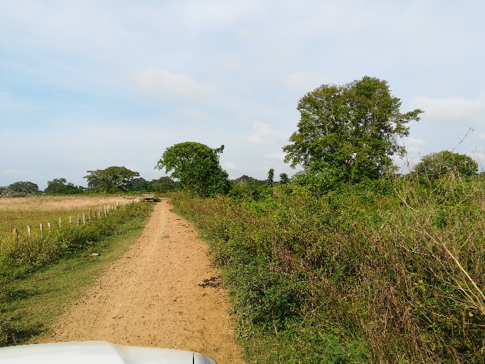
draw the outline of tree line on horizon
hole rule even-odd
[[[409,135],[409,121],[419,121],[423,110],[417,109],[404,113],[400,112],[402,101],[392,95],[386,81],[366,76],[361,79],[341,86],[333,85],[322,85],[311,92],[306,93],[299,101],[297,108],[300,113],[298,128],[289,139],[290,143],[282,148],[286,154],[285,161],[293,167],[302,166],[304,171],[296,173],[294,177],[301,180],[303,176],[312,176],[323,174],[334,182],[355,184],[367,180],[375,180],[390,173],[397,173],[392,160],[393,155],[403,156],[406,152],[405,147],[398,143],[398,139]],[[167,192],[179,189],[192,191],[202,196],[211,197],[221,194],[227,194],[235,186],[243,184],[261,185],[274,183],[274,169],[269,170],[267,180],[262,181],[246,176],[231,181],[219,162],[219,156],[224,150],[224,145],[215,149],[198,142],[182,142],[167,148],[154,168],[165,171],[169,175],[148,182],[136,172],[124,167],[113,166],[103,169],[86,171],[87,188],[67,182],[65,178],[58,178],[48,182],[44,194],[79,194],[87,192],[115,193],[144,191],[151,192]],[[445,150],[424,156],[411,173],[434,179],[452,170],[464,175],[478,174],[478,163],[469,156]],[[0,187],[0,196],[28,195],[42,192],[35,183],[20,181],[5,187]],[[283,172],[280,176],[280,183],[288,183],[291,179]]]
[[[90,171],[92,176],[91,183],[86,187],[75,185],[62,177],[48,181],[47,186],[44,190],[39,189],[38,185],[30,181],[18,181],[3,187],[0,186],[0,197],[14,197],[40,194],[53,195],[73,195],[93,193],[113,193],[136,192],[151,192],[164,193],[177,190],[180,186],[178,181],[170,177],[165,176],[149,181],[139,176],[137,172],[131,171],[123,167],[112,166],[102,170]],[[243,175],[229,182],[234,185],[250,185],[261,186],[266,184],[267,180],[261,180],[245,175]],[[124,177],[118,179],[119,175],[114,171],[124,171]],[[98,176],[107,174],[111,177],[102,180]],[[130,178],[126,176],[135,173],[138,175],[134,178]]]

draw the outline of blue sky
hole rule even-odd
[[[485,167],[485,1],[382,0],[299,1],[281,0],[169,1],[139,0],[0,0],[0,187],[18,181],[31,181],[45,189],[48,180],[63,177],[73,183],[86,186],[86,171],[118,165],[137,171],[147,180],[164,176],[153,168],[167,147],[183,141],[201,142],[214,148],[225,145],[220,163],[233,179],[245,174],[264,180],[270,167],[276,174],[296,172],[283,162],[282,148],[296,128],[299,118],[296,108],[299,98],[322,84],[346,84],[367,75],[388,81],[393,95],[402,99],[402,113],[417,108],[425,111],[420,122],[410,125],[410,137],[404,140],[411,163],[417,163],[420,156],[447,149],[470,155]]]

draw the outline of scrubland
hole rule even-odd
[[[235,313],[238,319],[237,332],[239,340],[246,348],[246,361],[261,363],[357,363],[361,362],[388,363],[480,363],[485,361],[485,183],[483,176],[462,177],[452,172],[437,180],[413,176],[397,177],[348,185],[333,182],[320,175],[272,187],[238,186],[227,196],[207,199],[184,193],[174,194],[171,199],[177,210],[194,223],[209,241],[213,259],[223,270],[226,283],[231,290]]]

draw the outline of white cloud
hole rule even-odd
[[[272,153],[264,154],[263,156],[264,158],[274,160],[283,161],[285,157],[285,153],[281,152],[274,152],[276,153]]]
[[[152,68],[137,73],[134,77],[135,84],[141,92],[151,94],[159,94],[180,99],[192,99],[206,96],[217,91],[217,87],[213,85],[198,83],[192,76],[184,74],[178,74],[163,70],[154,69]]]
[[[483,133],[481,133],[477,135],[476,138],[481,141],[485,141],[485,134]]]
[[[426,112],[422,115],[422,119],[436,122],[468,124],[477,123],[485,125],[485,95],[483,95],[474,99],[456,98],[440,98],[434,99],[426,97],[416,97],[411,101],[412,108],[419,108]]]
[[[248,139],[250,143],[257,145],[267,145],[280,143],[288,139],[288,134],[285,132],[271,129],[270,125],[265,123],[257,122],[253,122],[253,131],[252,135]]]
[[[406,149],[407,153],[419,153],[427,144],[423,139],[411,137],[406,137],[402,142]]]
[[[203,120],[208,118],[208,114],[205,112],[198,110],[194,110],[190,109],[188,110],[184,110],[183,113],[185,116],[191,119],[199,120]]]
[[[327,76],[322,74],[311,72],[300,72],[293,72],[288,75],[285,84],[288,89],[298,94],[302,95],[307,92],[311,92],[312,91],[323,84],[333,83],[331,79]]]
[[[235,171],[240,170],[236,164],[231,162],[227,162],[223,163],[224,170],[225,169],[231,170]]]

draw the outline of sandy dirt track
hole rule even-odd
[[[103,340],[124,345],[162,347],[197,351],[215,358],[219,364],[230,363],[244,363],[240,358],[242,350],[234,344],[231,318],[228,313],[229,309],[227,293],[218,284],[219,272],[211,265],[206,253],[207,249],[206,243],[200,240],[191,225],[173,212],[169,201],[164,199],[156,205],[153,213],[141,237],[122,258],[110,266],[108,270],[86,294],[80,302],[69,308],[48,337],[41,338],[43,342],[89,340]]]

